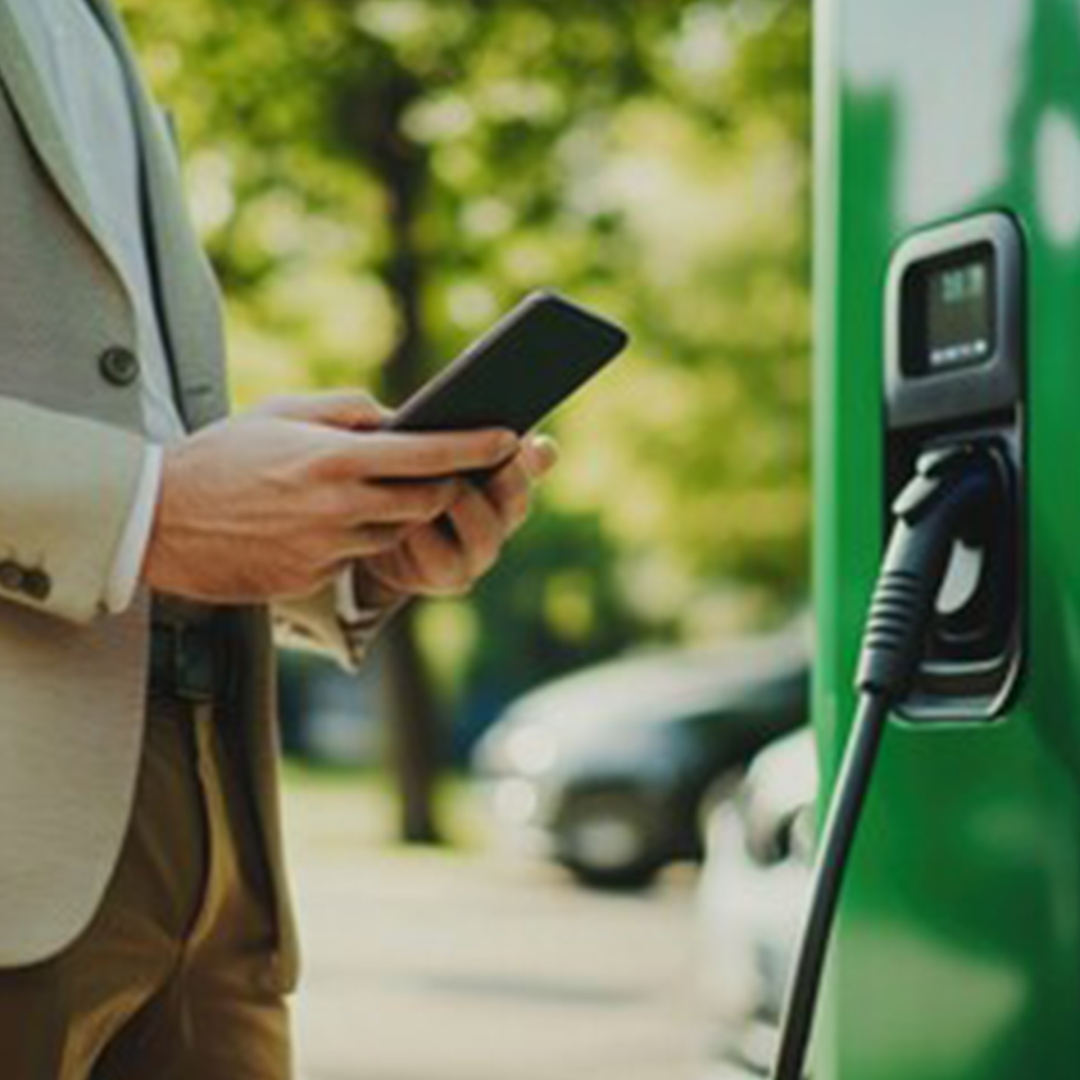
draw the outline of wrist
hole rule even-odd
[[[141,579],[147,586],[157,591],[168,591],[176,586],[174,553],[168,537],[167,521],[170,515],[175,463],[175,449],[171,446],[164,446],[160,448],[157,465],[157,481],[156,498],[141,566]]]

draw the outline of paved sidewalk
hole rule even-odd
[[[322,796],[316,809],[304,795],[291,806],[290,842],[305,949],[305,978],[295,1009],[302,1080],[699,1080],[703,1034],[696,1004],[690,880],[677,876],[648,898],[605,896],[584,892],[544,866],[494,857],[379,851],[352,837],[333,808],[333,796]]]

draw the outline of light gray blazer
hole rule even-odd
[[[88,926],[114,868],[132,804],[143,727],[148,647],[148,599],[144,590],[123,616],[104,615],[106,581],[140,473],[145,443],[138,386],[116,361],[116,350],[137,351],[133,308],[15,25],[9,0],[0,0],[0,967],[37,962],[58,952]],[[228,412],[220,294],[186,213],[178,164],[163,118],[140,80],[128,42],[108,0],[95,0],[120,50],[137,99],[137,124],[145,148],[153,234],[162,274],[164,315],[176,363],[182,415],[193,430]],[[252,777],[280,903],[280,985],[289,987],[296,977],[295,941],[281,866],[270,612],[262,607],[238,608],[245,659],[239,706],[249,743]],[[358,661],[358,650],[336,619],[332,589],[276,613],[304,636],[319,642],[349,665]]]

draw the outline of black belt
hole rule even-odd
[[[176,612],[163,605],[155,605],[151,626],[149,681],[152,694],[193,703],[209,703],[226,696],[234,672],[233,659],[234,649],[230,623],[223,612],[202,614],[196,619],[177,617]]]

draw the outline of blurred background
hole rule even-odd
[[[281,695],[290,836],[308,970],[297,1008],[300,1073],[308,1080],[672,1080],[763,1075],[810,855],[815,774],[807,723],[809,470],[810,18],[809,0],[545,0],[185,0],[184,4],[129,0],[121,4],[181,147],[193,211],[228,299],[234,397],[239,408],[271,393],[361,385],[396,404],[532,288],[553,287],[620,320],[633,334],[632,350],[550,423],[564,457],[500,566],[469,599],[414,604],[393,622],[358,680],[314,655],[281,654]]]

